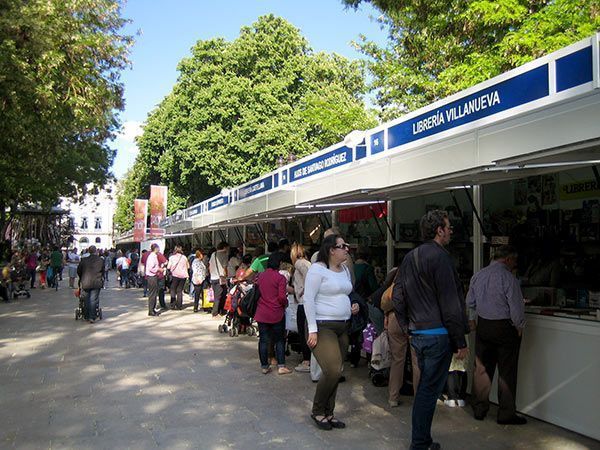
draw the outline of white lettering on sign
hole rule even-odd
[[[293,174],[295,179],[307,176],[325,169],[339,164],[345,163],[347,160],[347,152],[337,154],[333,155],[323,160],[314,162],[306,166],[296,169]]]
[[[240,189],[240,194],[243,198],[255,192],[265,188],[265,181],[261,181],[261,182],[251,186]]]
[[[497,90],[472,99],[449,109],[445,111],[445,115],[438,110],[433,114],[412,124],[413,135],[415,135],[436,127],[447,122],[451,122],[501,103],[500,95]]]
[[[211,203],[211,207],[213,208],[224,204],[225,200],[223,197],[221,198],[216,200],[212,202]]]

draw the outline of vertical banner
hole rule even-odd
[[[151,185],[150,190],[150,237],[162,237],[164,234],[164,230],[160,226],[161,221],[166,218],[167,210],[167,186],[161,186]]]
[[[148,200],[142,199],[134,199],[134,226],[133,237],[135,242],[143,242],[146,238],[147,216],[148,204]]]

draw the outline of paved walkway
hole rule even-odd
[[[391,410],[386,407],[386,388],[375,388],[366,378],[366,368],[346,369],[347,382],[340,385],[336,412],[347,424],[347,430],[319,431],[310,422],[309,413],[315,387],[307,374],[261,375],[257,359],[257,338],[244,336],[233,338],[216,332],[218,323],[205,314],[193,314],[190,306],[183,311],[169,311],[157,318],[147,316],[146,303],[139,290],[110,288],[100,294],[105,319],[95,324],[73,320],[76,300],[64,281],[59,291],[33,289],[31,298],[0,305],[0,448],[39,449],[178,449],[277,448],[298,449],[408,449],[410,433],[410,397],[401,407]],[[534,419],[524,427],[500,427],[490,418],[478,423],[464,410],[437,406],[432,435],[447,449],[571,449],[600,448],[600,443]],[[298,356],[289,357],[289,366],[297,364]]]

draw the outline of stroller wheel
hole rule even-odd
[[[254,332],[253,328],[252,327],[248,327],[246,331],[246,334],[249,336],[253,336]]]
[[[26,297],[29,298],[31,297],[31,294],[28,292],[27,291]]]
[[[75,309],[75,320],[79,320],[81,318],[81,314],[79,310],[80,309]]]
[[[233,328],[233,336],[236,337],[239,335],[238,329],[237,328]]]
[[[97,316],[101,321],[102,319],[102,309],[100,308],[99,307]]]
[[[223,326],[222,324],[223,331],[224,333],[228,332],[228,328],[229,329],[227,325],[225,323]]]
[[[230,328],[228,333],[230,337],[233,337],[234,335],[234,329],[232,328]]]
[[[223,333],[224,332],[223,327],[223,325],[219,325],[218,328],[219,333]]]

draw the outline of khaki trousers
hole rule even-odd
[[[415,393],[416,392],[420,376],[419,366],[414,352],[409,344],[409,336],[403,331],[398,322],[395,314],[392,312],[388,317],[388,335],[391,354],[391,362],[389,382],[388,386],[389,390],[389,401],[399,402],[399,394],[404,382],[404,375],[405,361],[407,350],[410,348],[412,367],[413,388]]]

